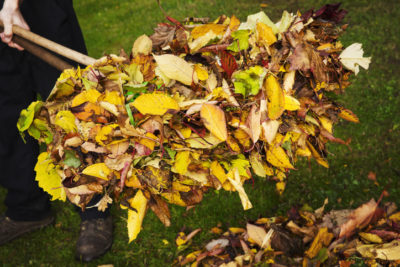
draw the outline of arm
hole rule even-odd
[[[12,31],[12,26],[17,25],[25,29],[29,30],[29,27],[23,17],[19,9],[19,7],[21,0],[5,0],[2,8],[0,11],[0,19],[4,25],[4,32],[0,33],[1,40],[7,44],[11,47],[16,48],[23,51],[23,48],[17,44],[12,41],[13,32]]]

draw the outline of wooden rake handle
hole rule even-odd
[[[94,63],[95,59],[52,41],[45,38],[32,32],[15,25],[13,25],[13,35],[14,33],[13,41],[25,48],[26,50],[50,64],[60,70],[63,70],[67,68],[71,68],[72,66],[47,51],[43,47],[57,54],[81,64],[86,65],[90,65]],[[0,29],[4,26],[0,19]]]

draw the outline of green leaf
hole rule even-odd
[[[322,263],[328,259],[329,258],[328,249],[324,247],[320,249],[315,259],[317,260],[321,263]]]
[[[175,156],[177,152],[167,147],[164,147],[164,148],[167,152],[169,156],[172,160],[175,160]]]
[[[249,162],[244,156],[245,155],[240,154],[239,156],[238,154],[238,158],[231,161],[232,167],[233,168],[237,168],[241,176],[249,177],[249,175],[247,172],[248,168],[250,167],[250,163]]]
[[[49,144],[51,143],[53,139],[53,135],[46,121],[39,119],[34,119],[33,123],[29,126],[28,132],[30,135],[36,139],[41,142],[46,142],[44,143]]]
[[[125,106],[130,122],[132,126],[136,126],[136,123],[133,117],[131,109],[129,105],[130,104],[126,104]]]
[[[235,80],[234,85],[235,89],[235,93],[239,93],[243,95],[245,97],[248,95],[257,95],[262,85],[266,72],[264,68],[260,66],[256,66],[252,67],[247,70],[236,72],[233,77]]]
[[[241,50],[247,50],[249,47],[249,37],[250,31],[248,30],[240,30],[233,32],[231,35],[234,40],[231,45],[228,46],[227,49],[235,52],[239,52]]]
[[[260,11],[260,12],[248,16],[246,22],[241,24],[239,28],[241,30],[247,29],[252,30],[254,30],[256,26],[257,22],[261,22],[265,24],[270,27],[273,31],[274,34],[278,33],[278,29],[277,27],[263,11]]]
[[[91,81],[83,77],[81,79],[84,86],[86,90],[93,89],[91,88],[96,88],[97,86],[97,82]]]
[[[74,151],[70,150],[65,150],[65,158],[63,162],[66,165],[74,168],[78,168],[81,164],[81,163],[80,159],[76,156]]]
[[[20,114],[20,116],[18,120],[17,125],[18,130],[22,133],[22,132],[27,130],[33,122],[34,116],[43,105],[43,102],[41,101],[35,101],[37,102],[32,102],[28,107],[27,109],[23,109]]]

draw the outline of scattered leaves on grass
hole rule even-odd
[[[397,224],[392,223],[395,216],[396,206],[392,203],[385,203],[383,211],[375,214],[375,221],[357,222],[357,232],[353,231],[344,238],[339,235],[340,229],[347,224],[346,220],[350,220],[362,210],[366,210],[371,204],[377,204],[373,199],[354,210],[333,210],[329,212],[324,211],[324,206],[314,211],[296,208],[292,208],[287,218],[282,216],[267,218],[260,218],[255,221],[247,222],[246,228],[229,228],[226,232],[220,231],[212,231],[215,235],[211,241],[206,241],[200,248],[197,244],[185,248],[194,251],[186,255],[181,252],[174,262],[176,265],[185,266],[190,263],[194,266],[261,266],[270,264],[277,266],[351,266],[351,261],[355,259],[362,261],[368,266],[397,266],[400,262],[400,231]],[[181,236],[186,235],[182,231]]]

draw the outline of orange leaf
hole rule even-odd
[[[348,121],[352,122],[359,123],[359,119],[358,118],[352,111],[348,109],[340,108],[338,116]]]
[[[225,114],[223,110],[219,107],[215,105],[211,104],[203,104],[202,109],[201,107],[200,115],[203,121],[206,128],[214,135],[219,139],[224,142],[227,138],[227,130],[226,125]]]

